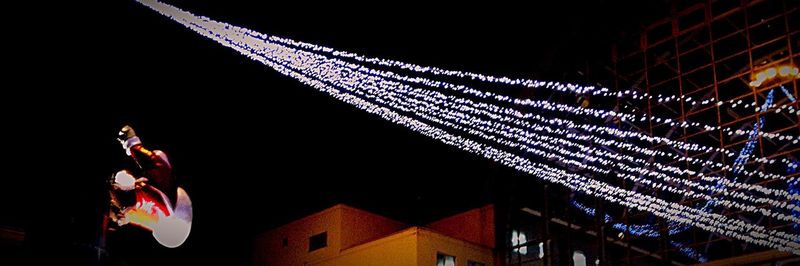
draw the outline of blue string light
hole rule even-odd
[[[732,172],[733,176],[733,181],[736,182],[738,178],[738,174],[743,170],[747,161],[751,156],[754,149],[758,141],[758,133],[764,125],[764,116],[761,116],[757,122],[753,124],[753,128],[748,136],[748,140],[744,147],[740,152],[739,156],[735,159]],[[765,102],[760,109],[762,114],[772,105],[774,98],[774,90],[770,90]],[[713,199],[707,202],[701,210],[705,211],[712,207],[717,203]],[[721,183],[717,183],[716,188],[724,189],[725,185]]]
[[[786,95],[790,102],[794,103],[796,100],[792,94],[782,85],[780,85],[780,87],[784,94]]]
[[[660,236],[657,226],[652,224],[636,224],[610,223],[611,227],[616,230],[632,235],[651,238],[655,238]],[[688,257],[696,260],[699,262],[707,262],[708,258],[695,249],[690,247],[685,244],[675,241],[669,241],[672,246],[678,248],[679,252]],[[573,198],[571,202],[574,207],[575,207],[590,216],[595,216],[595,209],[584,205],[578,202]],[[668,235],[674,235],[683,231],[684,226],[672,226],[671,222],[668,227],[669,228]],[[609,224],[612,220],[610,215],[604,213],[604,221]]]

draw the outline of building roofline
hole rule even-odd
[[[453,242],[470,248],[490,251],[493,249],[475,244],[468,241],[458,239],[438,232],[428,228],[417,226],[412,226],[410,227],[382,237],[377,239],[346,248],[340,250],[338,255],[312,262],[310,263],[318,263],[334,259],[356,252],[378,246],[384,243],[406,237],[418,235],[432,235],[444,238],[449,242]]]
[[[337,203],[332,206],[310,214],[301,217],[280,225],[274,228],[265,231],[259,234],[260,235],[267,234],[297,223],[320,216],[333,211],[341,209],[346,209],[369,214],[375,216],[385,219],[393,221],[405,225],[405,223],[379,214],[355,207],[342,203]]]
[[[404,236],[411,235],[429,234],[432,235],[440,236],[447,239],[448,241],[453,242],[473,248],[478,249],[491,250],[491,248],[479,245],[463,240],[452,237],[429,228],[418,226],[412,226],[407,228],[371,241],[360,244],[347,248],[341,250],[341,254],[343,254],[377,245],[381,243],[396,239]]]

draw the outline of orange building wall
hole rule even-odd
[[[404,225],[396,221],[377,215],[343,205],[337,205],[262,234],[255,240],[253,260],[254,265],[326,265],[419,265],[432,266],[436,264],[436,257],[438,252],[456,257],[456,266],[466,266],[468,259],[488,265],[494,265],[492,249],[494,245],[493,208],[488,206],[463,213],[430,224],[431,229],[414,227],[403,230]],[[327,246],[308,253],[309,237],[322,232],[327,232]],[[282,242],[284,238],[288,239],[288,247],[283,247]]]
[[[490,266],[494,265],[493,254],[490,249],[469,243],[465,241],[445,236],[423,228],[413,227],[392,235],[343,250],[340,255],[310,264],[316,266],[432,266],[436,265],[437,254],[442,253],[456,257],[456,266],[466,266],[469,259]]]
[[[421,228],[418,233],[417,251],[418,255],[418,263],[415,265],[436,265],[437,253],[443,253],[451,256],[455,256],[456,260],[456,266],[467,266],[467,261],[470,260],[484,264],[488,266],[494,265],[494,259],[492,250],[484,247],[446,236],[430,231]]]
[[[368,212],[343,205],[341,209],[342,211],[342,222],[341,226],[342,230],[341,249],[345,249],[373,240],[386,236],[408,227],[402,223]]]
[[[340,248],[341,226],[341,208],[335,206],[330,208],[267,232],[263,234],[256,239],[254,244],[255,248],[253,261],[255,265],[284,265],[288,266],[297,265],[304,265],[310,262],[337,255]],[[310,252],[308,252],[309,242],[309,237],[322,232],[327,232],[327,247]],[[288,246],[283,248],[282,243],[283,238],[288,238]]]
[[[340,204],[262,234],[255,240],[253,260],[254,265],[303,265],[339,255],[341,250],[385,236],[405,228],[402,223],[374,214]],[[327,232],[327,247],[310,252],[308,253],[309,237],[322,232]],[[288,246],[283,248],[282,243],[283,238],[288,238]]]
[[[339,256],[311,264],[315,266],[411,266],[418,265],[417,246],[417,230],[406,230],[399,233],[377,240],[360,245],[344,250]],[[430,265],[435,266],[435,263]]]
[[[494,215],[494,210],[493,205],[488,205],[483,207],[465,212],[439,220],[428,225],[426,227],[448,236],[463,240],[486,247],[491,248],[495,248]]]

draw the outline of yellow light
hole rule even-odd
[[[776,76],[792,78],[793,76],[796,78],[800,78],[800,74],[798,74],[798,68],[791,65],[783,65],[781,66],[773,67],[765,69],[755,75],[753,80],[748,84],[752,87],[757,87],[762,85],[765,81],[778,77]]]
[[[761,72],[756,75],[757,81],[762,82],[766,80],[766,73],[762,72]]]
[[[777,72],[775,68],[770,68],[765,71],[767,76],[767,78],[774,78],[776,76]]]
[[[788,66],[783,66],[779,68],[778,72],[781,77],[789,75],[790,71],[790,67]]]

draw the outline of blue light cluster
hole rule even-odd
[[[688,257],[696,260],[699,262],[703,263],[708,262],[708,258],[703,254],[697,250],[686,245],[686,244],[676,241],[672,241],[672,240],[668,242],[673,246],[677,248],[684,255]]]
[[[636,224],[610,223],[611,227],[618,231],[625,232],[631,235],[653,238],[659,237],[658,226],[651,224]],[[674,241],[670,241],[671,246],[678,248],[679,252],[688,257],[696,260],[700,262],[707,262],[708,258],[698,251],[680,242]],[[590,216],[595,216],[595,209],[584,205],[573,199],[571,202],[573,206]],[[687,229],[688,227],[674,223],[670,221],[668,225],[669,230],[667,235],[675,235]],[[604,213],[604,218],[605,222],[609,223],[613,220],[610,215]]]
[[[789,90],[784,87],[786,86],[780,85],[780,87],[783,92],[787,97],[791,103],[797,102],[796,101],[796,100],[792,93],[788,91]]]

